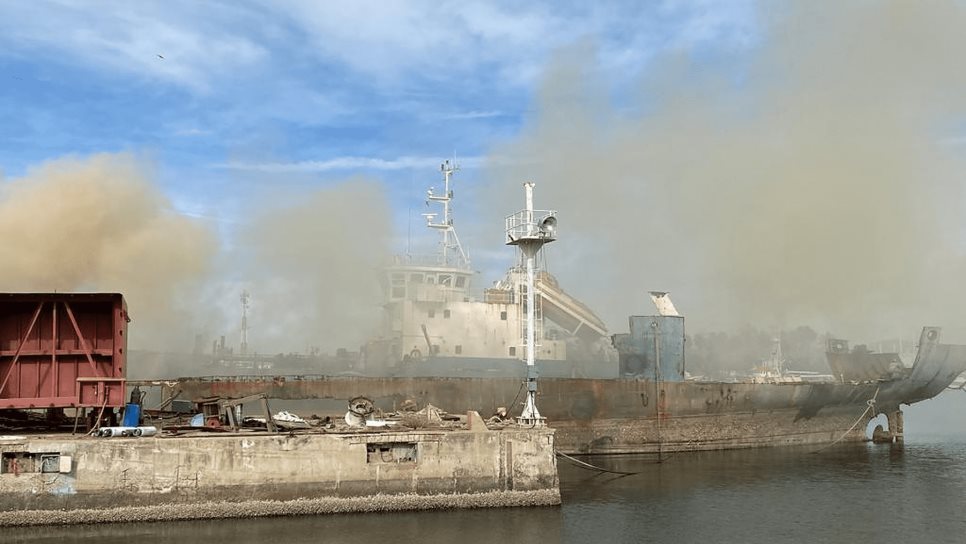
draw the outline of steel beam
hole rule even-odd
[[[89,346],[79,327],[74,315],[69,304],[64,300],[64,306],[83,351],[83,353],[86,357],[96,377],[102,377],[93,359],[90,347]]]
[[[26,332],[21,339],[16,352],[9,368],[0,387],[0,395],[3,392],[14,369],[17,365],[21,354],[22,349],[25,344],[37,321],[44,304],[43,300],[38,305],[34,312],[30,323]]]

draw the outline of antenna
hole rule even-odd
[[[777,335],[773,338],[773,348],[772,357],[770,363],[771,370],[779,374],[784,373],[784,359],[782,349],[781,334],[781,330],[779,330]]]
[[[422,214],[427,220],[427,226],[434,229],[440,230],[442,235],[440,245],[441,251],[440,260],[442,265],[463,268],[469,268],[469,260],[460,243],[455,231],[451,210],[451,202],[455,196],[451,186],[452,175],[459,169],[458,165],[447,160],[440,166],[444,179],[444,191],[442,195],[436,194],[434,188],[430,188],[427,192],[427,202],[439,202],[442,207],[442,222],[434,222],[439,213],[426,213]]]

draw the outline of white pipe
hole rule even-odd
[[[527,308],[526,361],[528,368],[528,389],[526,401],[521,417],[525,421],[529,421],[533,424],[537,424],[542,419],[536,407],[535,391],[530,390],[531,385],[535,385],[535,381],[531,384],[531,381],[535,375],[535,306],[534,273],[535,256],[541,245],[530,245],[536,242],[525,241],[521,247],[526,256]],[[537,235],[537,229],[533,216],[533,182],[524,183],[526,198],[526,213],[527,237]]]
[[[534,349],[535,345],[535,333],[534,329],[535,319],[535,313],[534,304],[535,300],[534,291],[534,255],[529,251],[527,251],[526,259],[527,277],[527,317],[526,362],[528,366],[533,366],[535,363]]]
[[[533,192],[534,182],[527,182],[524,184],[526,197],[526,215],[527,235],[535,235],[535,226],[533,218]]]
[[[153,436],[157,434],[157,428],[153,426],[142,426],[136,428],[134,432],[134,436],[141,437],[148,437]]]
[[[99,429],[97,436],[102,437],[116,437],[133,436],[137,427],[128,427],[118,426],[116,427],[103,427]]]

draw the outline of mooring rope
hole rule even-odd
[[[88,435],[93,435],[100,429],[101,425],[101,420],[103,416],[106,406],[108,402],[109,398],[105,391],[105,396],[104,401],[101,406],[98,414],[96,423],[92,429],[88,433]]]
[[[859,424],[869,411],[874,409],[878,392],[879,392],[879,387],[877,387],[872,398],[866,401],[867,407],[851,427],[836,440],[818,449],[810,452],[814,454],[825,450],[833,446],[842,440],[855,429],[855,427]]]
[[[576,466],[590,470],[594,470],[600,472],[622,475],[633,475],[640,474],[640,471],[636,472],[616,471],[590,464],[558,451],[555,451],[556,455],[569,461],[575,464]]]
[[[526,384],[526,380],[522,381],[517,393],[513,400],[507,408],[507,417],[510,418],[512,413],[515,409],[516,403]]]

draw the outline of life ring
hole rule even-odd
[[[409,354],[410,359],[421,359],[422,355],[419,349],[415,348]]]

